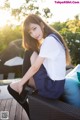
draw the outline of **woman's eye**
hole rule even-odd
[[[33,30],[34,32],[37,28],[38,27],[34,27],[31,31],[29,31],[30,36],[32,33]]]
[[[32,29],[35,30],[36,30],[36,26],[35,28]]]

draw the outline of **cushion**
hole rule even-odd
[[[80,72],[77,72],[78,81],[80,82]]]
[[[65,78],[66,80],[64,90],[64,99],[67,103],[71,103],[70,104],[75,106],[80,107],[80,64],[78,64],[71,72],[67,74]]]
[[[77,71],[78,72],[80,72],[80,64],[78,64],[71,72],[66,75],[66,78],[72,79],[78,81]]]
[[[71,104],[72,105],[77,106],[75,107],[80,107],[80,84],[78,83],[79,82],[71,78],[66,78],[66,80],[64,90],[64,94],[63,98],[64,96],[64,101]]]

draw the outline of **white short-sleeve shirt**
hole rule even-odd
[[[43,63],[43,64],[46,69],[48,76],[53,80],[63,80],[65,78],[66,68],[66,62],[65,51],[60,43],[52,36],[49,36],[45,38],[41,47],[40,50],[39,56],[45,58],[45,59]]]

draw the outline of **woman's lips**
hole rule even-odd
[[[35,38],[38,39],[39,39],[40,35]]]

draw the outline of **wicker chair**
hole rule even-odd
[[[65,94],[63,94],[62,98],[58,100],[47,99],[38,95],[39,94],[35,94],[31,95],[28,95],[29,101],[29,105],[31,120],[80,120],[80,107],[74,106],[76,105],[72,105],[69,103],[67,103],[65,96]],[[69,70],[69,72],[73,69],[70,65],[70,68],[66,70]],[[80,91],[80,88],[79,89]]]
[[[80,120],[80,108],[73,106],[64,102],[60,100],[53,100],[44,98],[36,94],[35,95],[31,95],[27,96],[29,97],[29,105],[31,120]]]

